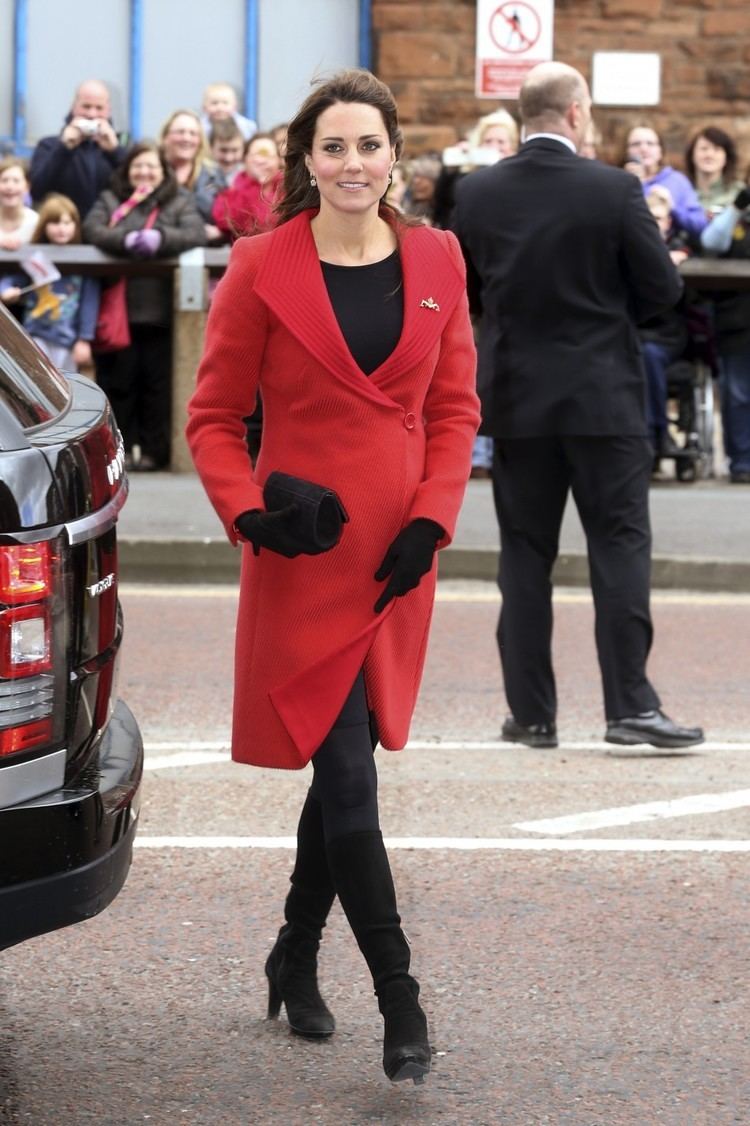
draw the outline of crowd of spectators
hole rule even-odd
[[[228,83],[214,83],[204,90],[201,111],[179,107],[168,116],[154,142],[140,142],[125,150],[115,131],[106,84],[95,79],[80,84],[59,133],[39,140],[29,164],[12,155],[0,161],[0,250],[15,251],[28,244],[85,241],[116,255],[144,258],[173,255],[193,246],[220,246],[273,227],[281,190],[285,126],[261,133],[256,123],[240,113],[235,92]],[[171,302],[168,284],[159,278],[134,277],[125,284],[131,343],[114,352],[96,348],[96,286],[77,277],[34,288],[19,271],[0,280],[0,299],[10,306],[57,363],[71,371],[90,361],[93,344],[96,373],[114,403],[132,469],[161,469],[169,460],[169,373],[171,369]],[[636,176],[677,266],[691,253],[750,258],[750,194],[738,168],[736,143],[723,129],[709,124],[688,140],[682,171],[665,162],[662,138],[650,122],[640,121],[626,133],[616,162]],[[450,229],[457,182],[478,167],[512,156],[521,141],[516,120],[501,108],[480,118],[456,143],[441,152],[421,153],[394,166],[389,203],[426,223]],[[725,450],[732,482],[750,484],[750,292],[723,292],[715,301],[715,336]],[[686,340],[685,312],[669,310],[661,323],[641,327],[648,387],[647,411],[656,459],[680,454],[668,427],[666,369],[680,355]],[[477,438],[473,475],[488,475],[492,452],[490,439]],[[601,137],[593,125],[579,151],[582,158],[601,159]]]
[[[750,259],[750,194],[747,175],[738,175],[738,155],[734,139],[718,126],[708,125],[694,133],[686,147],[683,172],[665,161],[663,139],[650,122],[640,121],[626,132],[614,161],[640,179],[646,201],[660,229],[676,268],[692,254]],[[724,450],[732,483],[750,484],[750,291],[721,291],[709,305],[687,290],[678,307],[640,327],[647,387],[646,410],[654,453],[654,472],[658,473],[663,458],[687,459],[694,451],[676,440],[668,411],[668,371],[674,363],[694,350],[690,338],[690,324],[697,323],[713,337],[704,354],[715,360],[714,373],[718,377]],[[518,150],[519,138],[515,120],[504,109],[483,117],[458,143],[438,153],[422,155],[399,168],[391,189],[392,201],[403,210],[443,229],[452,226],[453,195],[457,181],[479,166],[506,158]],[[479,436],[475,445],[472,475],[488,477],[492,456],[491,441]],[[601,136],[593,123],[579,151],[582,158],[601,159]]]
[[[36,244],[90,243],[113,256],[143,259],[174,256],[194,247],[227,244],[239,235],[267,230],[274,222],[273,206],[279,193],[283,126],[268,134],[259,134],[256,123],[239,113],[234,89],[226,83],[214,83],[205,89],[201,112],[179,107],[168,116],[154,141],[140,141],[125,149],[114,130],[108,89],[102,81],[88,80],[79,85],[59,133],[39,140],[28,164],[15,155],[0,161],[0,249],[18,253],[28,245],[27,264]],[[113,405],[123,437],[128,468],[149,472],[167,467],[170,457],[172,298],[170,279],[146,275],[114,280],[103,289],[93,278],[67,275],[38,282],[20,268],[0,279],[0,299],[14,311],[42,350],[62,369],[73,372],[94,363],[96,376]],[[113,308],[122,299],[127,339],[114,342],[104,334],[103,310]]]

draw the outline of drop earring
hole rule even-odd
[[[314,175],[313,174],[310,178],[310,185],[313,189],[317,187],[317,181]]]

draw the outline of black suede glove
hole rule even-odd
[[[375,613],[380,613],[393,598],[402,596],[418,586],[421,579],[431,568],[438,540],[445,535],[444,529],[434,521],[424,518],[417,518],[409,523],[394,539],[374,577],[378,581],[383,581],[390,576],[389,581],[374,606]]]
[[[258,509],[246,511],[235,519],[235,527],[242,537],[251,543],[256,557],[260,552],[260,548],[264,547],[287,558],[294,558],[302,552],[298,538],[294,533],[294,526],[298,508],[295,502],[274,511],[265,511]]]
[[[744,210],[750,206],[750,187],[744,186],[738,193],[734,200],[734,206],[740,210]]]

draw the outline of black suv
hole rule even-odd
[[[127,494],[122,442],[105,395],[84,376],[62,376],[0,305],[0,950],[30,937],[94,916],[106,907],[120,891],[129,870],[138,814],[143,762],[142,740],[136,721],[116,693],[118,656],[123,629],[118,593],[116,520]]]

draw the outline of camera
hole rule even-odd
[[[445,168],[454,168],[462,166],[468,163],[468,149],[464,146],[456,145],[445,148],[442,153],[442,163]]]
[[[72,123],[84,136],[94,136],[99,130],[99,121],[95,119],[91,119],[79,117],[73,120]]]
[[[470,148],[459,145],[444,148],[442,155],[442,162],[445,168],[475,168],[495,164],[499,158],[497,151],[491,148],[478,147]]]

